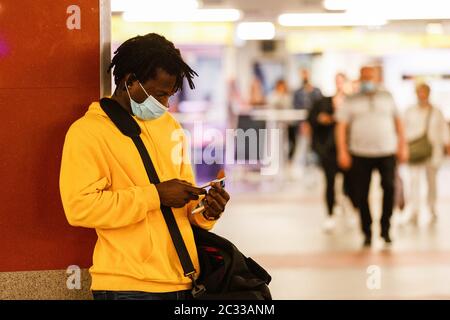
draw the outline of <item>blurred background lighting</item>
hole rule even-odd
[[[172,11],[187,10],[191,10],[199,8],[199,2],[196,0],[166,0],[162,1],[154,0],[111,0],[111,11],[114,12],[141,11],[145,11],[154,12],[154,11],[161,12],[168,10]]]
[[[375,17],[387,20],[422,20],[445,19],[450,19],[449,0],[384,0],[325,0],[323,3],[324,8],[328,10],[342,10],[348,13],[356,16]]]
[[[426,27],[426,32],[429,34],[440,35],[444,34],[444,29],[442,24],[440,23],[428,23]]]
[[[324,0],[323,3],[323,5],[326,10],[333,11],[344,11],[348,9],[351,2],[351,0]]]
[[[125,11],[123,15],[124,20],[130,22],[136,22],[140,21],[151,22],[233,22],[239,20],[241,16],[241,11],[234,9],[204,9],[184,10],[180,10],[149,11]]]
[[[273,23],[269,22],[243,22],[238,24],[237,29],[237,35],[239,39],[244,40],[269,40],[275,38],[275,28]]]
[[[283,26],[352,26],[380,26],[386,24],[386,20],[379,18],[373,18],[356,15],[352,15],[345,13],[288,13],[279,15],[278,22]]]

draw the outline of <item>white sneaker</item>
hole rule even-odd
[[[410,215],[405,217],[405,224],[409,225],[418,226],[419,222],[419,214],[416,212],[414,212]]]
[[[353,206],[347,198],[345,198],[341,205],[342,213],[343,219],[344,217],[345,225],[346,227],[351,229],[356,227],[358,223],[357,213]]]
[[[352,213],[346,217],[346,226],[351,229],[356,228],[358,224],[358,220],[356,216],[356,214]]]
[[[432,213],[430,216],[430,224],[435,224],[437,222],[438,216],[437,217],[436,213]]]
[[[324,232],[329,233],[333,231],[336,225],[335,221],[333,217],[327,217],[324,223],[323,228]]]

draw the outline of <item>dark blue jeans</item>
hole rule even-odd
[[[186,291],[182,291],[162,293],[154,293],[135,291],[92,291],[94,300],[192,300],[191,290],[186,290]]]

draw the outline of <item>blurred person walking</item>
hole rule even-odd
[[[417,100],[417,104],[406,110],[405,117],[405,125],[406,137],[409,143],[411,155],[409,168],[410,172],[410,198],[409,196],[410,215],[407,221],[416,225],[420,214],[421,204],[421,190],[423,183],[423,175],[426,174],[427,196],[427,202],[432,223],[436,220],[437,216],[436,209],[437,187],[436,179],[438,170],[444,160],[445,152],[450,153],[450,134],[448,125],[441,111],[429,102],[430,88],[427,84],[423,83],[417,86],[416,90]],[[429,148],[428,154],[425,154],[425,158],[421,160],[416,158],[414,154],[413,145],[418,143],[422,144],[421,150],[417,151],[423,153],[423,143],[425,143],[425,149]],[[421,140],[426,142],[419,142]]]
[[[302,80],[302,86],[294,92],[293,99],[293,105],[295,109],[304,110],[310,111],[313,105],[323,97],[320,89],[315,87],[311,84],[309,71],[306,69],[300,69],[300,76]],[[309,147],[309,142],[311,131],[308,122],[304,121],[305,122],[297,122],[288,127],[289,143],[289,160],[293,160],[292,159],[294,155],[297,141],[297,137],[299,133],[299,127],[301,130],[301,135],[305,137],[306,141],[306,149],[310,148]],[[307,152],[308,150],[304,151]]]
[[[250,86],[250,90],[249,105],[253,108],[257,108],[266,105],[265,82],[264,75],[260,65],[257,61],[253,65],[253,76],[252,81]]]
[[[326,181],[326,189],[325,196],[328,216],[324,224],[324,231],[328,232],[333,230],[335,226],[335,222],[333,215],[336,202],[335,199],[335,180],[336,176],[339,172],[344,173],[344,194],[349,194],[350,185],[346,172],[339,168],[337,160],[335,137],[335,130],[336,122],[335,115],[337,111],[342,105],[346,97],[344,89],[347,79],[344,74],[338,73],[335,78],[336,92],[334,96],[330,97],[324,97],[316,102],[313,106],[309,114],[308,121],[312,129],[312,149],[316,152],[319,157],[321,167],[325,175]]]
[[[364,236],[364,246],[370,246],[372,235],[372,219],[368,201],[372,172],[376,169],[380,173],[383,196],[381,224],[381,236],[387,244],[391,243],[390,232],[390,220],[393,213],[395,185],[395,173],[397,160],[404,162],[407,158],[407,148],[404,131],[403,123],[391,94],[378,88],[374,80],[375,73],[372,67],[366,66],[360,69],[360,92],[346,99],[342,107],[338,110],[337,119],[336,135],[338,162],[341,168],[347,170],[351,169],[352,183],[361,217],[361,226]]]
[[[251,108],[258,107],[265,105],[266,101],[264,90],[262,82],[258,77],[254,77],[252,80],[250,87],[250,91],[249,104]]]
[[[279,79],[276,83],[274,89],[270,94],[267,99],[269,108],[280,109],[291,109],[293,104],[292,103],[292,98],[289,92],[289,90],[286,81],[283,79]]]
[[[275,84],[273,91],[269,95],[267,99],[268,105],[267,103],[268,108],[282,110],[292,109],[293,105],[292,100],[292,96],[289,91],[286,81],[283,79],[279,79]],[[287,126],[288,130],[287,134],[288,142],[288,158],[290,159],[291,146],[293,142],[291,140],[292,138],[289,133],[289,125]],[[287,138],[284,133],[285,131],[285,127],[283,127],[283,139]],[[283,143],[283,153],[285,152]]]
[[[294,105],[295,109],[303,109],[310,110],[315,103],[323,97],[321,92],[319,88],[313,86],[310,80],[310,72],[306,69],[301,69],[300,74],[302,81],[302,85],[299,89],[294,92]]]

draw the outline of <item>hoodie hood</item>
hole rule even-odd
[[[86,115],[99,115],[103,117],[108,118],[108,117],[101,107],[99,102],[97,101],[95,102],[93,102],[89,105],[88,110],[86,113]]]

